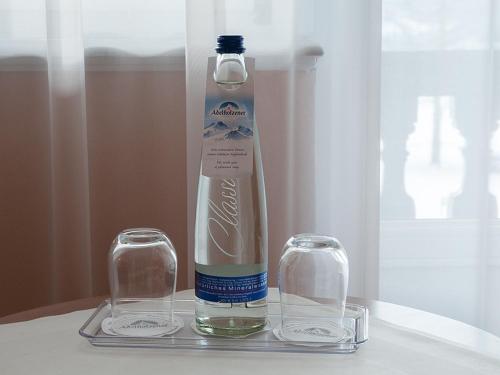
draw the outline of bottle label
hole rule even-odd
[[[253,265],[237,265],[207,266],[196,264],[195,281],[195,296],[206,301],[222,303],[245,303],[259,300],[267,296],[267,273],[265,265],[261,264]],[[234,275],[234,273],[243,273],[243,275]],[[260,270],[261,272],[253,273]]]
[[[245,57],[245,63],[248,75],[247,81],[239,86],[230,88],[216,83],[213,77],[213,73],[216,65],[216,57],[209,57],[208,64],[205,103],[205,114],[203,128],[202,163],[201,173],[208,177],[237,177],[252,174],[253,167],[254,99],[253,75],[254,69],[254,59]]]

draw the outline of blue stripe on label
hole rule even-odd
[[[212,276],[195,271],[195,295],[199,298],[210,302],[231,303],[241,303],[255,301],[263,298],[267,296],[267,272],[263,272],[258,274],[245,276],[233,277]]]

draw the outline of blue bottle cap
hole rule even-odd
[[[243,42],[244,38],[240,35],[220,35],[217,39],[217,48],[215,49],[218,54],[230,53],[241,54],[246,50],[243,46]]]

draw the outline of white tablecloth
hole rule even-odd
[[[52,375],[105,374],[136,375],[159,374],[274,374],[348,374],[353,375],[362,374],[377,375],[382,374],[449,375],[500,375],[500,352],[496,359],[482,355],[435,338],[431,338],[372,318],[370,322],[370,339],[354,354],[341,355],[204,351],[114,348],[99,348],[91,346],[84,338],[79,336],[78,330],[91,314],[92,309],[20,323],[0,325],[0,375],[48,374]]]

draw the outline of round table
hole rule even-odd
[[[223,374],[354,374],[417,374],[421,375],[448,374],[458,375],[486,374],[491,375],[500,374],[500,338],[457,321],[417,310],[383,302],[352,299],[352,302],[366,304],[370,309],[370,338],[356,353],[344,355],[295,353],[281,353],[148,349],[118,348],[99,348],[91,346],[86,340],[78,335],[78,330],[91,314],[92,309],[67,312],[76,309],[95,306],[101,299],[95,298],[38,309],[4,318],[0,322],[12,321],[62,312],[66,314],[41,317],[33,320],[0,325],[0,374],[75,374],[186,374],[190,373]],[[277,289],[270,288],[270,300],[278,300]],[[179,292],[182,298],[192,297],[193,290]]]

